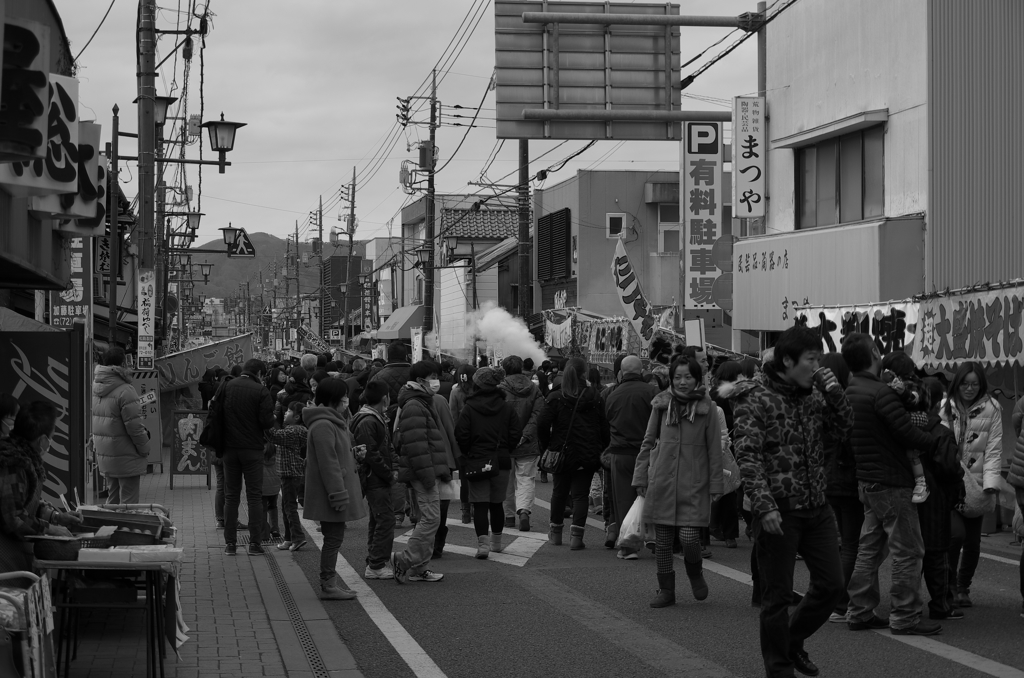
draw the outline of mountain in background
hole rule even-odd
[[[229,258],[224,254],[193,254],[193,278],[198,280],[195,285],[195,293],[205,295],[207,299],[237,296],[239,292],[239,283],[249,282],[249,293],[253,299],[263,294],[265,304],[270,304],[274,294],[272,283],[274,276],[273,264],[276,264],[278,281],[277,296],[284,297],[286,288],[283,272],[287,244],[286,240],[266,233],[249,233],[249,237],[257,253],[255,258]],[[299,242],[299,257],[300,290],[303,294],[314,291],[319,285],[319,268],[317,259],[312,256],[312,244]],[[203,262],[213,263],[209,284],[204,286],[198,265]],[[195,246],[204,249],[226,249],[223,240],[215,240]],[[289,295],[293,300],[296,291],[294,278],[288,282]],[[301,264],[301,253],[309,253],[311,263],[308,267]],[[271,280],[261,289],[260,280]]]

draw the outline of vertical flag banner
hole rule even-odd
[[[734,101],[733,120],[733,157],[732,196],[733,216],[739,218],[759,218],[765,216],[766,158],[766,127],[765,118],[766,106],[764,97],[736,97]]]
[[[683,287],[681,291],[685,309],[717,309],[712,289],[719,274],[714,247],[722,234],[723,205],[722,152],[722,124],[715,122],[686,122],[684,128],[680,174],[681,186],[680,203],[685,245],[680,264]]]
[[[155,303],[156,297],[155,274],[154,269],[139,269],[138,290],[138,312],[137,369],[154,369],[155,345]]]
[[[653,339],[654,330],[657,325],[657,318],[643,293],[639,279],[630,261],[625,249],[623,241],[620,237],[617,241],[612,266],[612,270],[618,296],[626,317],[630,322],[641,339],[641,347],[647,348]]]

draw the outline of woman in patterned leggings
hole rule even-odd
[[[704,371],[696,359],[678,358],[669,369],[670,387],[652,400],[653,409],[637,462],[632,484],[645,499],[644,520],[656,526],[656,558],[659,593],[649,605],[658,608],[675,604],[675,577],[672,552],[673,542],[677,533],[683,546],[684,564],[695,599],[704,600],[709,592],[703,576],[700,537],[700,529],[708,526],[712,501],[721,496],[723,490],[721,426],[717,409],[707,394],[702,379]]]

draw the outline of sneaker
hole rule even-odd
[[[395,573],[393,569],[389,564],[385,563],[380,569],[374,569],[369,566],[368,565],[364,573],[364,579],[370,580],[373,579],[384,580],[395,579]]]
[[[424,570],[423,572],[416,574],[408,574],[406,579],[410,582],[438,582],[445,578],[443,574],[434,572],[430,570]]]
[[[222,519],[218,519],[216,522],[216,528],[219,529],[224,529],[225,527],[225,521]]]
[[[859,621],[850,619],[848,622],[849,629],[852,631],[859,631],[877,629],[884,629],[889,627],[889,621],[873,615],[868,621]]]
[[[402,561],[399,552],[393,552],[389,563],[393,571],[394,579],[400,584],[405,584],[409,577],[408,570]]]
[[[942,632],[939,624],[927,622],[923,620],[918,622],[915,626],[899,629],[891,629],[891,635],[903,635],[926,636],[936,635]]]
[[[831,623],[844,623],[848,621],[847,613],[833,612],[830,616],[828,620]]]
[[[224,555],[229,556],[235,556],[237,552],[237,547],[235,543],[227,543],[224,550]]]
[[[796,671],[804,675],[814,677],[819,675],[820,670],[810,659],[808,653],[802,650],[798,650],[793,652],[791,659],[794,665]]]
[[[518,530],[524,532],[530,532],[530,513],[524,510],[519,512],[518,517]]]
[[[963,591],[956,594],[954,600],[954,606],[961,608],[969,608],[973,606],[972,600],[971,600],[967,591]]]
[[[923,477],[916,480],[912,498],[912,503],[918,504],[926,501],[930,493],[927,487],[925,479]]]
[[[281,539],[281,535],[279,531],[272,531],[270,535],[272,539],[278,540]]]
[[[737,544],[736,540],[728,537],[725,541],[725,547],[731,549],[737,549]]]
[[[637,552],[631,549],[627,549],[623,548],[618,551],[616,555],[617,558],[625,560],[638,560],[639,556],[638,556]]]
[[[396,514],[395,519],[395,527],[399,527],[403,525],[405,519],[405,515],[403,514]]]
[[[508,528],[512,528],[516,526],[516,520],[515,516],[506,516],[505,518],[504,527]]]
[[[950,612],[943,614],[937,614],[933,613],[929,615],[932,620],[961,620],[965,619],[964,613],[959,610],[954,608]]]
[[[306,540],[298,540],[300,541],[293,542],[290,546],[288,550],[294,552],[299,550],[308,543]]]
[[[277,544],[276,548],[283,551],[290,550],[291,546],[292,546],[292,542],[288,541],[284,541],[278,544]]]
[[[249,543],[247,551],[248,555],[253,556],[260,556],[265,554],[265,551],[261,545],[256,543]]]

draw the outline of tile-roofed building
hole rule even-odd
[[[484,207],[477,211],[471,209],[453,208],[441,208],[440,213],[440,224],[436,232],[444,236],[456,236],[460,237],[503,240],[510,237],[515,237],[518,232],[518,210],[505,208],[492,209]]]

